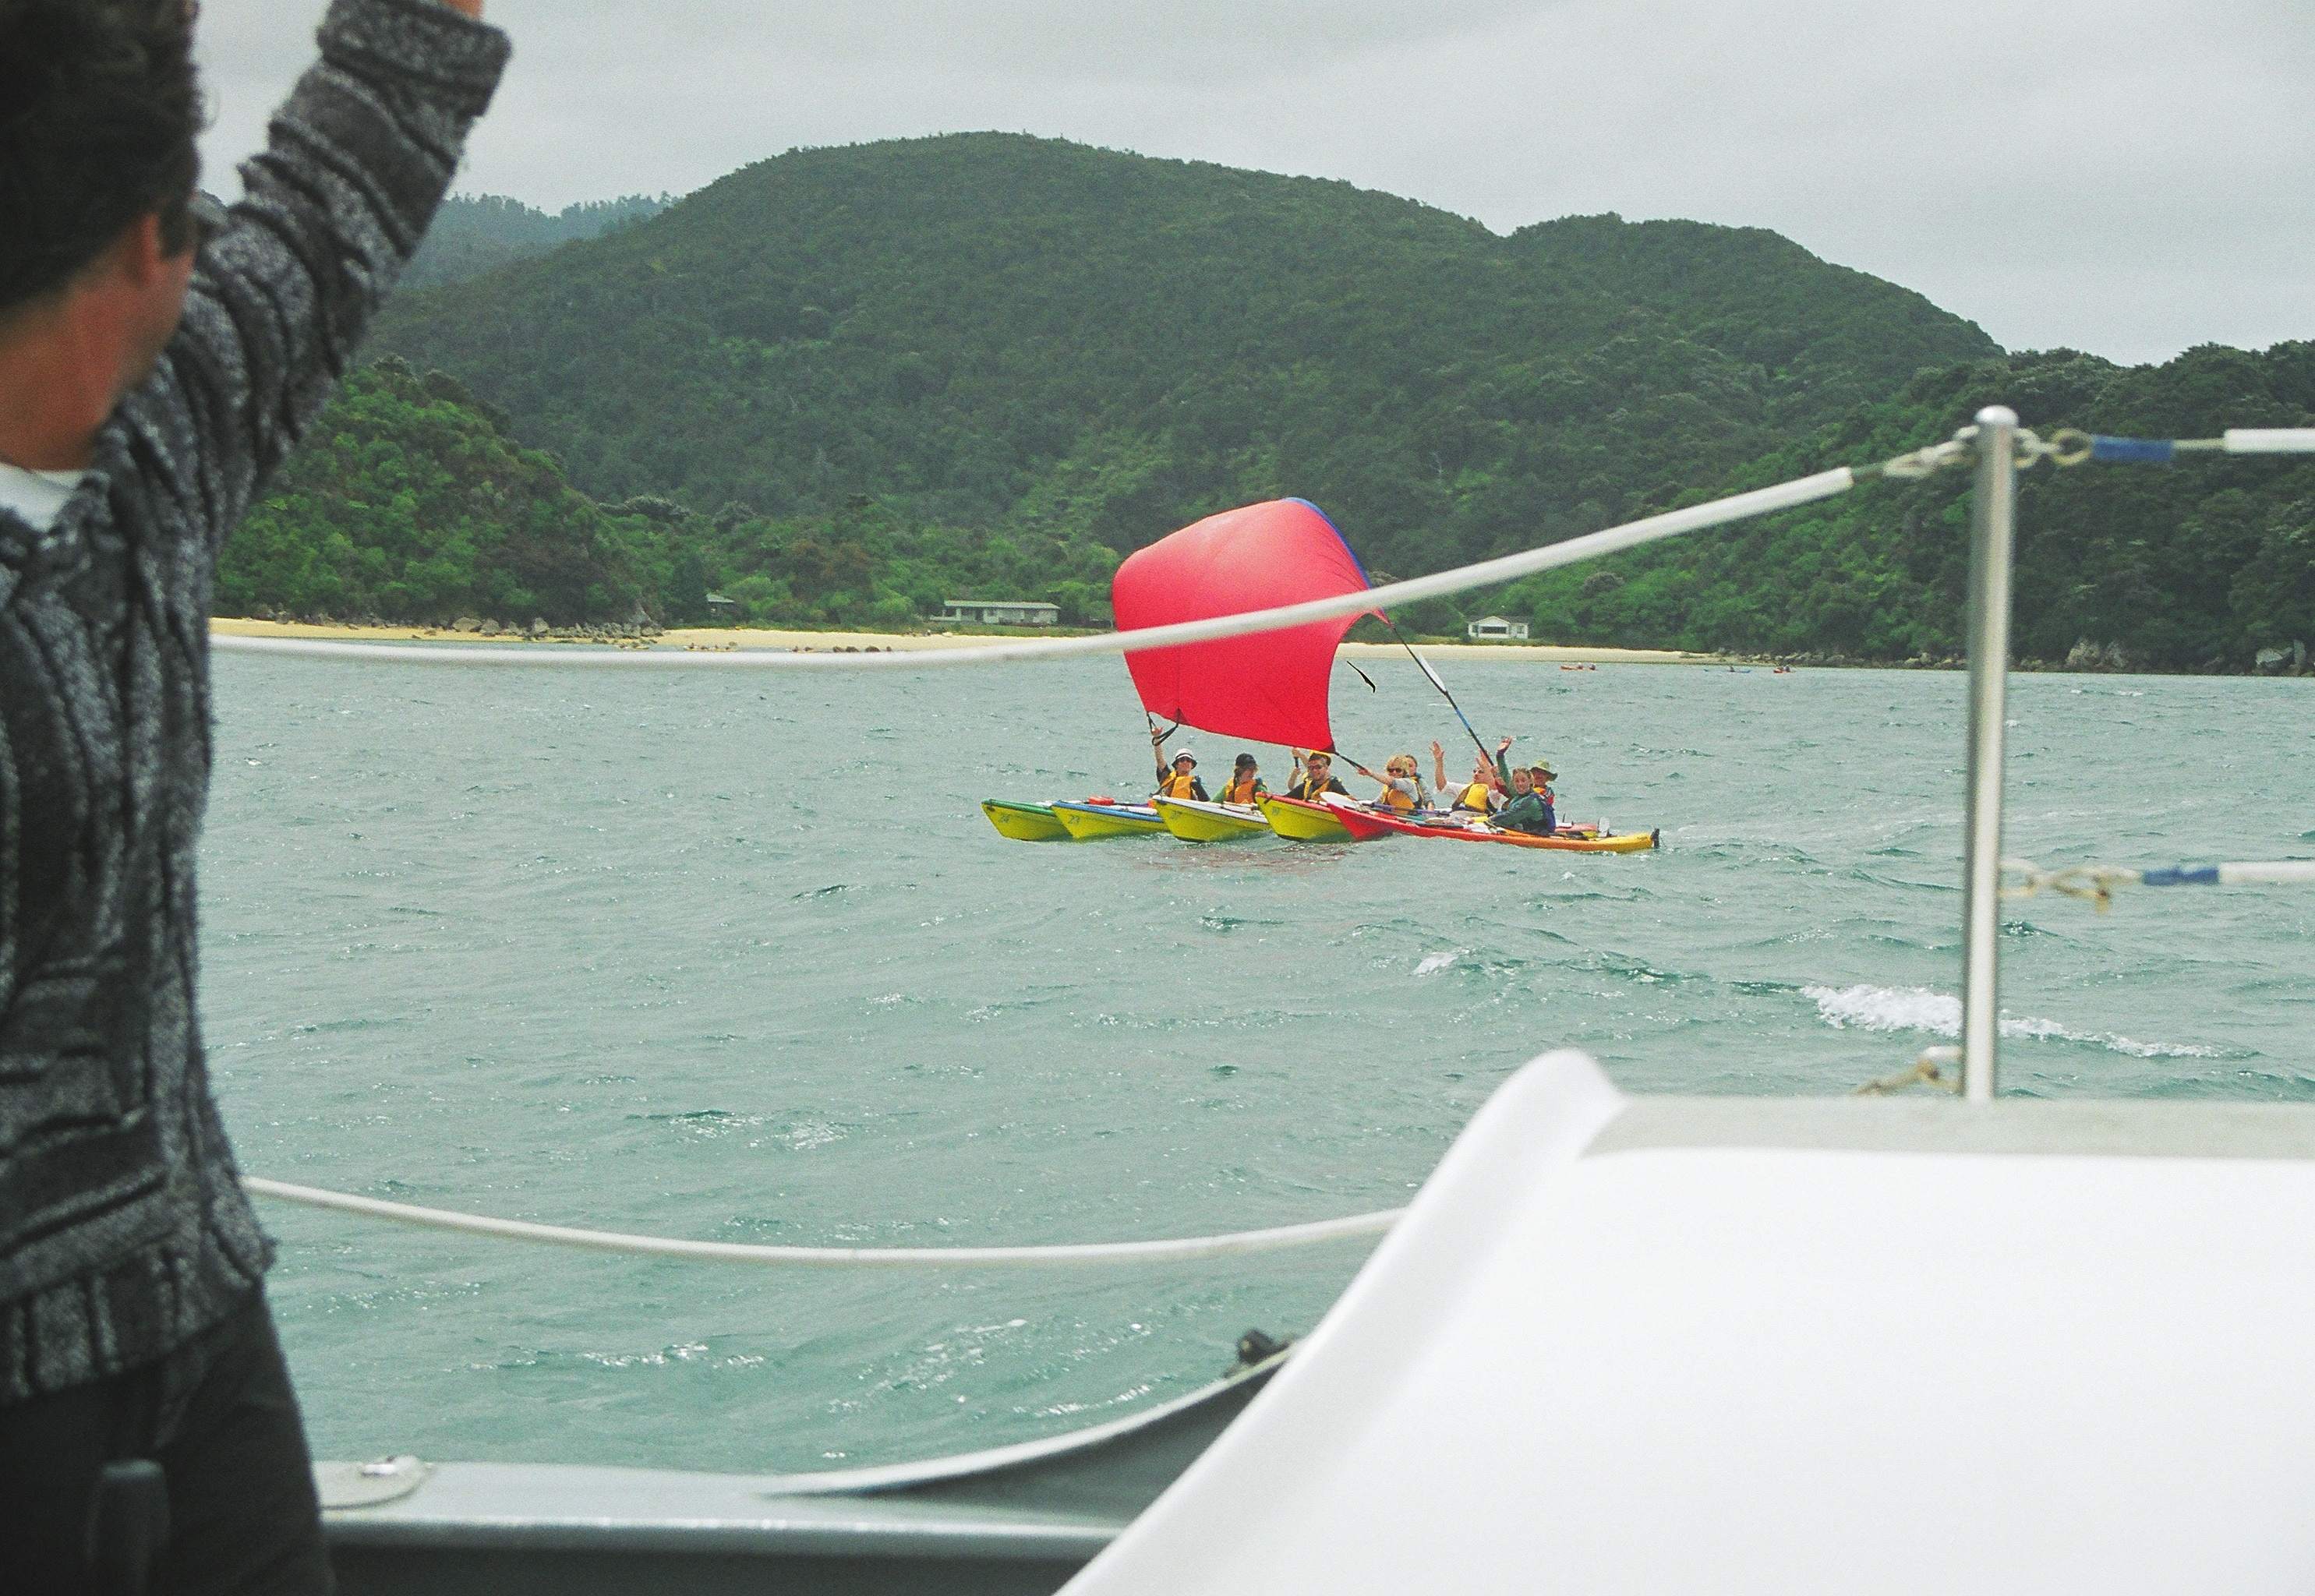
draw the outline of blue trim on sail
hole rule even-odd
[[[1371,579],[1355,552],[1327,514],[1313,502],[1299,496],[1289,496],[1283,501],[1300,505],[1317,514],[1335,536],[1352,559],[1362,580],[1370,588],[1373,585]]]
[[[1362,563],[1340,530],[1324,510],[1308,500],[1297,496],[1289,496],[1284,501],[1303,506],[1319,518],[1336,536],[1366,585],[1370,588],[1374,585]],[[1388,615],[1378,607],[1369,612],[1389,625]]]

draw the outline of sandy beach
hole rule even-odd
[[[885,634],[741,628],[673,628],[646,641],[659,648],[832,651],[876,649],[905,652],[954,649],[1036,635],[1024,631],[998,636],[948,634]],[[507,634],[493,637],[437,627],[312,625],[219,616],[212,621],[212,631],[229,635],[375,643],[425,641],[518,645],[529,640]],[[1721,664],[1719,657],[1671,651],[1503,643],[1450,643],[1422,644],[1427,655],[1450,659],[1481,659],[1569,664]],[[1348,643],[1342,653],[1350,658],[1396,657],[1401,652],[1396,644]],[[568,643],[570,638],[539,640]]]

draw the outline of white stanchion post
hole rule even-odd
[[[2006,678],[2009,651],[2018,415],[2007,407],[1991,405],[1977,413],[1968,625],[1969,711],[1965,877],[1965,962],[1961,1036],[1964,1097],[1968,1102],[1990,1102],[1996,1094],[2000,923]]]

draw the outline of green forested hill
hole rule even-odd
[[[382,339],[417,365],[385,360],[352,385],[226,557],[224,605],[397,618],[702,618],[711,588],[758,622],[901,625],[965,593],[1058,600],[1068,621],[1103,621],[1106,578],[1123,553],[1215,509],[1290,492],[1320,502],[1374,571],[1408,575],[1596,528],[1657,507],[1891,454],[1945,437],[1990,399],[2018,404],[2027,423],[2167,437],[2315,421],[2315,345],[2198,350],[2162,367],[2124,368],[2069,351],[2012,357],[1910,291],[1823,262],[1770,232],[1568,217],[1504,236],[1415,203],[1351,187],[979,134],[795,154],[746,169],[651,218],[396,305]],[[1804,511],[1401,614],[1414,630],[1449,632],[1486,608],[1530,616],[1547,639],[1898,660],[1959,648],[1965,484],[1959,474],[1916,486],[1879,485]],[[2022,490],[2018,652],[2058,661],[2085,639],[2150,667],[2246,669],[2256,649],[2315,641],[2315,466],[2222,460],[2164,470],[2041,467]]]
[[[625,524],[567,484],[552,457],[519,446],[456,380],[436,372],[422,377],[391,359],[353,375],[262,501],[226,543],[219,568],[217,601],[219,613],[244,615],[276,609],[301,615],[443,622],[463,614],[554,622],[628,617],[645,591],[634,555],[644,539],[640,523]]]
[[[403,275],[402,286],[408,290],[459,282],[518,261],[541,255],[564,244],[593,238],[616,226],[653,215],[670,203],[669,196],[633,195],[605,201],[575,203],[556,213],[545,212],[507,197],[453,195],[439,208],[421,248]]]
[[[599,498],[667,494],[705,512],[732,502],[770,516],[829,514],[865,493],[908,518],[1130,549],[1211,510],[1291,491],[1320,500],[1375,564],[1415,572],[1597,523],[1730,471],[1929,368],[1996,353],[1982,332],[1905,289],[1825,263],[1773,235],[1690,224],[1569,218],[1500,238],[1464,217],[1346,185],[1131,155],[1025,137],[981,134],[794,153],[738,172],[645,222],[444,292],[407,296],[390,315],[382,346],[463,378]]]
[[[2248,669],[2257,649],[2315,642],[2315,462],[2203,457],[2172,467],[2037,465],[2020,478],[2013,647],[2022,659],[2061,661],[2086,640],[2144,668]],[[1875,660],[1955,655],[1963,647],[1967,550],[1967,473],[1958,471],[1923,483],[1877,483],[1804,510],[1527,581],[1497,597],[1507,613],[1532,615],[1540,634],[1558,640],[1770,652],[1818,652]],[[1843,465],[1875,461],[1950,436],[1987,403],[2010,403],[2027,426],[2153,438],[2215,437],[2223,428],[2315,425],[2315,344],[2297,342],[2258,353],[2211,346],[2158,367],[2124,368],[2071,351],[2017,356],[1934,372],[1714,486],[1710,496]]]
[[[766,519],[734,504],[705,516],[661,496],[638,496],[608,508],[571,488],[554,457],[517,443],[500,412],[443,372],[420,373],[391,356],[353,374],[261,504],[226,544],[218,575],[219,612],[444,623],[466,614],[514,625],[636,619],[704,621],[710,587],[723,587],[748,620],[906,625],[960,591],[1034,592],[1057,600],[1069,625],[1103,618],[1115,554],[1099,545],[1028,532],[1018,536],[916,522],[863,495],[831,514]]]

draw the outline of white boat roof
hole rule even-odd
[[[1480,1113],[1340,1301],[1242,1417],[1068,1588],[1080,1596],[1519,1591],[2303,1592],[2315,1583],[2315,1105],[2150,1102],[1627,1098],[1583,1055],[1562,1051],[1529,1064]]]

